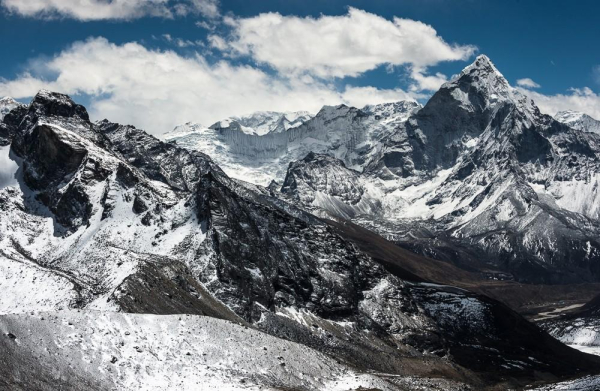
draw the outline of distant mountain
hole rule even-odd
[[[573,128],[578,130],[600,134],[600,121],[593,118],[587,114],[575,111],[568,110],[566,111],[562,111],[558,113],[553,117],[560,122],[568,125]]]
[[[6,114],[15,108],[19,107],[20,106],[24,106],[15,100],[9,97],[3,97],[5,98],[0,98],[0,121],[3,119]]]
[[[9,97],[0,98],[0,146],[6,145],[9,143],[12,136],[9,132],[7,126],[5,122],[9,123],[12,121],[11,116],[4,121],[6,115],[10,113],[10,111],[16,109],[15,112],[21,111],[25,110],[26,106],[21,104],[13,99]]]
[[[423,108],[414,102],[401,102],[357,108],[343,106],[325,107],[313,118],[287,131],[259,136],[238,126],[214,126],[209,130],[200,130],[166,138],[187,149],[202,151],[211,156],[229,175],[256,184],[268,186],[274,196],[281,197],[323,217],[348,219],[377,232],[410,250],[497,278],[539,283],[573,283],[600,280],[600,135],[589,131],[582,132],[573,121],[566,125],[540,112],[535,103],[519,90],[512,87],[489,59],[482,55],[433,95]],[[563,120],[587,117],[564,114]]]
[[[418,103],[410,101],[399,102],[370,106],[360,109],[342,105],[333,107],[329,106],[323,107],[314,118],[303,112],[287,114],[280,113],[262,112],[246,117],[229,119],[220,121],[208,128],[190,124],[179,126],[162,137],[167,141],[172,142],[188,149],[201,151],[211,156],[229,176],[265,186],[274,180],[279,183],[283,182],[288,164],[302,158],[311,151],[331,154],[341,159],[354,168],[360,170],[368,164],[370,157],[381,145],[381,140],[412,113],[421,107]]]
[[[250,115],[241,117],[231,117],[225,120],[220,121],[212,125],[211,128],[216,129],[234,129],[250,135],[262,136],[275,133],[280,133],[299,126],[314,116],[305,111],[280,113],[281,112],[256,112]]]
[[[12,174],[17,181],[0,189],[0,386],[9,389],[136,389],[176,387],[202,381],[250,388],[425,390],[522,388],[525,384],[597,373],[600,360],[566,347],[504,305],[479,293],[436,283],[402,268],[403,256],[384,259],[360,248],[348,236],[347,227],[322,220],[279,197],[273,197],[268,189],[230,178],[205,154],[164,143],[134,127],[103,121],[92,124],[85,108],[67,96],[41,90],[26,108],[12,110],[1,123],[10,144],[9,158],[16,163]],[[364,112],[347,108],[328,109],[331,116],[323,116],[295,135],[314,134],[326,123],[323,117],[341,121],[349,115],[361,130]],[[364,156],[350,154],[346,158],[364,164],[365,171],[388,143],[382,139]],[[305,163],[336,164],[338,172],[344,172],[344,164],[312,154]],[[360,195],[358,189],[336,187],[350,204]],[[431,270],[437,265],[427,258],[418,257],[418,264]],[[352,137],[341,139],[339,147],[352,145]],[[383,121],[368,113],[365,121]]]

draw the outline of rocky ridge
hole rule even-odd
[[[307,210],[325,216],[352,220],[379,233],[405,247],[422,254],[454,263],[468,270],[495,270],[505,278],[537,283],[572,283],[599,280],[600,235],[600,195],[598,191],[600,178],[600,139],[598,135],[574,129],[540,113],[533,101],[511,86],[488,58],[481,55],[455,78],[441,87],[424,107],[395,128],[362,171],[334,162],[324,165],[320,159],[301,160],[290,165],[280,193],[284,198],[301,201]],[[351,197],[341,194],[351,188]],[[337,183],[335,178],[344,178],[344,183]]]
[[[554,117],[556,120],[569,126],[577,130],[599,134],[600,134],[600,121],[599,121],[584,113],[570,110],[562,111],[557,113]]]

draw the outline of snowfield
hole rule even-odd
[[[571,381],[557,383],[552,385],[544,386],[536,388],[531,388],[528,390],[547,391],[595,391],[600,389],[600,376],[591,376]]]
[[[165,316],[88,311],[41,312],[30,315],[0,315],[0,345],[4,353],[0,357],[2,365],[26,364],[27,355],[36,358],[35,366],[30,368],[25,366],[20,369],[23,376],[31,371],[41,371],[39,377],[49,383],[75,372],[81,380],[101,389],[128,390],[243,390],[275,389],[346,390],[363,388],[385,390],[397,389],[387,382],[368,374],[357,373],[333,359],[304,346],[273,337],[259,331],[226,321],[202,316],[178,315]],[[7,380],[0,377],[0,386]]]

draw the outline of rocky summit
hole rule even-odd
[[[563,284],[600,281],[600,192],[600,137],[596,133],[575,128],[540,113],[533,101],[511,86],[487,57],[482,55],[450,82],[443,85],[422,108],[387,132],[362,169],[358,170],[332,154],[320,157],[309,156],[290,164],[279,194],[285,199],[292,200],[312,212],[324,217],[349,220],[377,232],[401,246],[426,256],[450,262],[466,270],[476,270],[494,277],[528,283]]]

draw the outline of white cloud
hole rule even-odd
[[[422,70],[443,61],[467,60],[475,51],[475,47],[468,45],[452,45],[445,42],[430,25],[408,19],[395,18],[391,21],[376,15],[350,7],[348,14],[341,16],[321,16],[317,18],[306,17],[284,16],[278,13],[268,13],[248,18],[228,18],[223,22],[232,27],[232,34],[227,40],[229,48],[235,54],[252,56],[256,61],[269,65],[283,73],[309,73],[322,78],[335,77],[356,76],[385,64],[396,65],[411,65]]]
[[[217,26],[213,23],[210,23],[206,21],[202,20],[195,23],[196,26],[200,28],[205,29],[209,31],[214,31],[216,27]]]
[[[434,75],[426,75],[422,69],[416,68],[411,69],[410,77],[415,81],[410,87],[410,91],[437,91],[441,86],[443,84],[448,81],[447,77],[443,74],[438,72]]]
[[[171,130],[175,125],[190,121],[196,121],[209,125],[228,116],[246,114],[259,110],[274,110],[278,111],[305,110],[316,112],[324,105],[344,103],[360,107],[366,104],[404,99],[412,95],[400,90],[382,90],[371,87],[347,87],[339,92],[334,86],[309,77],[285,78],[245,65],[233,65],[226,61],[210,64],[201,56],[183,57],[172,51],[160,51],[150,50],[137,43],[114,45],[102,37],[76,43],[50,60],[40,59],[36,65],[36,74],[24,74],[13,80],[0,80],[0,96],[12,96],[16,98],[32,97],[39,89],[44,88],[69,94],[87,95],[91,98],[90,113],[94,119],[107,118],[116,122],[135,125],[156,134]],[[38,75],[55,75],[49,80]]]
[[[217,35],[209,35],[208,38],[209,44],[210,42],[211,47],[221,50],[225,50],[227,48],[227,44],[223,38]]]
[[[524,88],[530,88],[528,89],[534,88],[538,88],[542,87],[537,83],[535,82],[530,78],[523,78],[517,80],[517,85]]]
[[[164,0],[0,0],[0,4],[8,11],[25,17],[46,18],[66,17],[82,21],[99,20],[129,20],[149,16],[171,18],[175,16],[183,16],[189,14],[197,14],[212,18],[219,16],[218,0],[182,0],[178,1]]]
[[[219,5],[219,0],[188,0],[186,1],[180,2],[173,7],[176,14],[183,16],[190,14],[199,14],[205,16],[209,18],[215,18],[220,16]]]
[[[169,34],[164,34],[160,37],[166,42],[180,48],[184,48],[196,46],[201,47],[205,46],[204,42],[199,40],[193,41],[186,39],[178,38],[174,37]],[[155,39],[159,39],[154,36],[151,36]]]
[[[583,88],[574,88],[570,90],[568,94],[545,95],[537,92],[521,88],[519,88],[520,91],[534,100],[535,104],[539,107],[542,112],[554,116],[557,112],[565,110],[573,110],[583,112],[595,118],[600,119],[600,96],[588,87]]]

